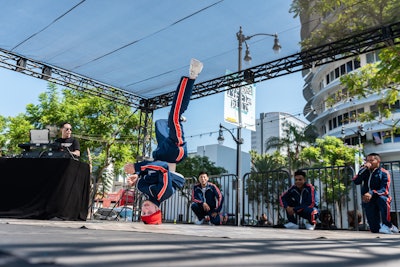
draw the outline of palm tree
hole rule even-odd
[[[269,212],[278,211],[278,219],[279,217],[279,206],[278,199],[279,195],[282,191],[282,188],[286,188],[288,183],[286,175],[281,170],[285,168],[285,159],[277,150],[273,155],[265,154],[259,155],[254,151],[250,151],[252,164],[251,173],[245,182],[245,188],[249,203],[252,203],[253,214],[257,214],[259,217],[264,211],[265,207]],[[270,217],[271,213],[267,215]]]
[[[290,174],[304,164],[300,158],[300,154],[301,150],[311,144],[315,141],[315,136],[306,135],[305,133],[307,129],[301,130],[295,125],[294,125],[289,122],[283,122],[282,124],[284,131],[283,137],[279,137],[275,136],[270,138],[266,140],[265,145],[267,151],[272,148],[280,149],[282,153],[287,155],[287,166]]]

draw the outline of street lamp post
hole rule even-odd
[[[236,207],[237,223],[238,227],[240,224],[240,218],[239,220],[240,212],[240,195],[241,187],[240,189],[241,177],[241,144],[244,142],[241,136],[242,120],[242,116],[241,112],[242,106],[242,98],[241,87],[238,87],[238,118],[237,137],[234,137],[232,133],[229,131],[234,139],[237,145],[237,164],[236,168],[237,182],[237,203]],[[277,34],[272,34],[260,33],[248,36],[244,36],[241,25],[238,33],[236,34],[238,42],[238,70],[239,76],[242,69],[242,53],[243,43],[245,43],[246,47],[245,55],[244,60],[249,63],[252,59],[250,54],[249,47],[246,41],[256,36],[267,36],[274,37],[274,41],[273,50],[278,54],[281,48]],[[221,128],[225,128],[220,124],[220,134],[221,132]]]
[[[223,129],[229,132],[235,142],[236,142],[237,146],[236,170],[237,177],[236,178],[236,201],[237,199],[236,205],[236,209],[235,213],[236,223],[237,226],[240,226],[240,187],[240,175],[241,157],[240,153],[241,151],[240,147],[243,143],[243,139],[242,139],[239,134],[238,137],[235,137],[232,132],[221,124],[220,125],[219,134],[218,138],[218,142],[221,144],[224,142]]]
[[[358,172],[359,168],[359,162],[362,156],[361,151],[362,145],[362,141],[361,139],[363,135],[364,137],[366,133],[364,129],[364,126],[361,124],[358,128],[358,130],[356,131],[349,129],[350,130],[355,134],[357,134],[358,138],[358,160],[356,172]],[[357,231],[359,230],[359,226],[357,222],[358,222],[357,217],[357,213],[356,215],[357,209],[357,204],[355,190],[353,191],[354,203],[354,214],[353,214],[355,229]],[[341,134],[343,140],[346,136],[345,128],[343,125],[342,127]],[[364,224],[365,226],[365,222],[364,220]],[[363,216],[364,218],[366,217],[364,216]]]
[[[260,146],[261,148],[260,154],[263,155],[264,153],[264,123],[265,113],[260,113],[260,126],[261,126],[260,128],[261,142]]]

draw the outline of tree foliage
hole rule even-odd
[[[300,153],[302,149],[312,144],[314,140],[314,136],[306,135],[305,130],[300,130],[297,126],[287,122],[282,123],[283,133],[283,137],[277,137],[273,136],[268,139],[265,144],[266,148],[266,151],[272,148],[282,149],[281,153],[286,155],[286,167],[290,173],[298,168],[303,165],[302,159],[300,157]]]
[[[301,161],[307,163],[308,167],[316,167],[339,166],[353,166],[355,158],[355,154],[358,153],[358,148],[348,146],[344,144],[343,140],[336,137],[330,136],[326,136],[323,138],[317,138],[314,146],[307,147],[302,150],[300,154]]]
[[[188,157],[183,161],[181,163],[177,164],[177,172],[181,173],[184,177],[194,177],[197,179],[198,174],[202,171],[206,171],[209,175],[210,176],[219,175],[227,172],[227,170],[222,167],[215,166],[215,163],[210,161],[208,157],[202,157],[197,155],[193,157]]]
[[[300,16],[303,27],[308,27],[313,29],[310,37],[302,40],[301,44],[304,49],[336,41],[370,28],[400,21],[400,2],[397,0],[341,0],[320,0],[316,1],[304,0],[294,0],[289,11],[294,14],[294,17]]]
[[[81,146],[81,160],[90,163],[93,180],[104,184],[100,187],[106,192],[110,190],[110,183],[102,179],[111,175],[103,173],[111,166],[115,171],[115,175],[121,174],[122,167],[125,163],[134,161],[138,154],[138,128],[139,120],[137,115],[128,107],[112,101],[89,95],[77,90],[65,89],[60,91],[55,85],[50,83],[46,92],[39,95],[39,105],[27,104],[26,113],[15,117],[6,119],[6,125],[1,128],[7,142],[1,140],[3,149],[7,155],[16,154],[21,151],[17,144],[29,142],[29,129],[43,129],[47,126],[57,126],[63,122],[68,121],[73,126],[73,136],[79,139]]]
[[[279,211],[279,204],[278,202],[279,196],[288,185],[288,180],[281,177],[284,172],[282,170],[286,168],[286,161],[284,156],[279,151],[275,151],[272,155],[268,154],[258,154],[254,151],[250,151],[252,167],[250,175],[245,182],[245,190],[248,197],[248,201],[253,204],[253,209],[256,210],[259,215],[263,213],[262,208],[265,202],[268,211],[273,211],[271,210]]]
[[[308,29],[311,33],[309,37],[302,40],[301,44],[303,49],[305,49],[345,38],[347,36],[353,35],[364,30],[393,23],[400,21],[400,1],[396,0],[365,0],[361,1],[357,0],[339,0],[335,1],[329,0],[312,1],[306,0],[294,0],[290,10],[295,16],[300,16],[304,28]],[[381,96],[377,104],[379,115],[378,121],[381,122],[386,118],[391,117],[391,109],[394,103],[399,100],[400,62],[400,45],[394,46],[392,41],[388,40],[385,49],[381,50],[379,56],[381,61],[375,64],[367,64],[360,69],[347,75],[341,76],[341,82],[348,90],[349,98],[365,98],[375,94]],[[370,112],[366,112],[357,118],[360,121],[371,121],[376,119],[376,113]],[[399,121],[395,121],[391,126],[395,127]]]
[[[6,118],[0,115],[0,149],[0,156],[3,156],[6,148],[7,142],[6,136],[3,134],[6,130],[6,122],[7,124]]]
[[[351,176],[349,180],[349,176],[339,167],[346,166],[353,166],[356,156],[355,158],[356,153],[360,153],[359,148],[351,147],[344,144],[343,140],[332,136],[326,136],[323,138],[318,138],[316,141],[314,146],[305,148],[302,151],[300,157],[304,159],[304,162],[308,162],[308,167],[310,169],[306,176],[310,178],[313,177],[314,182],[319,181],[319,183],[323,184],[324,192],[320,192],[322,196],[322,200],[326,203],[330,204],[337,203],[340,205],[348,195],[350,184],[351,186]]]
[[[353,72],[341,77],[341,82],[348,90],[350,97],[354,97],[360,99],[368,97],[372,95],[376,95],[380,96],[378,101],[376,103],[378,109],[379,117],[376,119],[376,115],[373,111],[364,113],[359,119],[361,121],[370,121],[377,120],[381,122],[386,118],[390,118],[395,102],[399,101],[400,67],[400,45],[387,47],[379,52],[380,61],[376,63],[363,66],[358,72]],[[399,121],[395,121],[391,126],[395,127]]]
[[[285,158],[279,151],[276,151],[272,154],[258,154],[254,151],[250,151],[251,159],[251,171],[254,172],[266,172],[275,170],[279,170],[285,168],[286,165]]]
[[[187,220],[189,220],[190,209],[192,192],[193,185],[197,182],[198,176],[200,172],[204,171],[208,173],[211,181],[213,182],[221,189],[220,185],[215,181],[212,180],[213,176],[218,176],[228,171],[222,167],[215,166],[215,163],[210,161],[208,157],[204,156],[202,157],[197,155],[193,157],[188,157],[183,161],[178,164],[177,165],[176,171],[181,174],[186,178],[186,182],[183,188],[179,190],[179,195],[187,200],[186,212]]]

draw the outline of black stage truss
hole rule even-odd
[[[343,59],[356,56],[360,54],[384,48],[390,45],[394,45],[399,43],[400,31],[400,22],[373,28],[335,42],[323,45],[282,58],[256,66],[234,73],[196,84],[192,95],[192,99],[196,99],[223,92],[227,90],[238,88],[249,83],[256,83],[281,76],[308,69],[317,66]],[[83,76],[52,66],[47,65],[0,48],[0,66],[12,70],[18,71],[27,75],[47,80],[56,84],[74,89],[83,91],[89,94],[107,99],[148,112],[171,105],[173,97],[174,91],[154,97],[150,99],[145,99],[138,96],[131,92],[105,84]]]

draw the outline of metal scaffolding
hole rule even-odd
[[[313,48],[282,58],[210,80],[195,84],[191,99],[196,99],[230,90],[248,84],[256,83],[318,66],[383,48],[400,43],[400,22],[372,28],[355,35],[330,43]],[[66,87],[114,101],[118,103],[130,106],[141,110],[141,115],[143,155],[149,155],[151,148],[148,142],[151,131],[151,123],[154,110],[171,105],[174,95],[174,91],[148,99],[142,98],[131,92],[102,83],[89,78],[62,69],[29,59],[6,50],[0,48],[0,67],[16,71]]]

